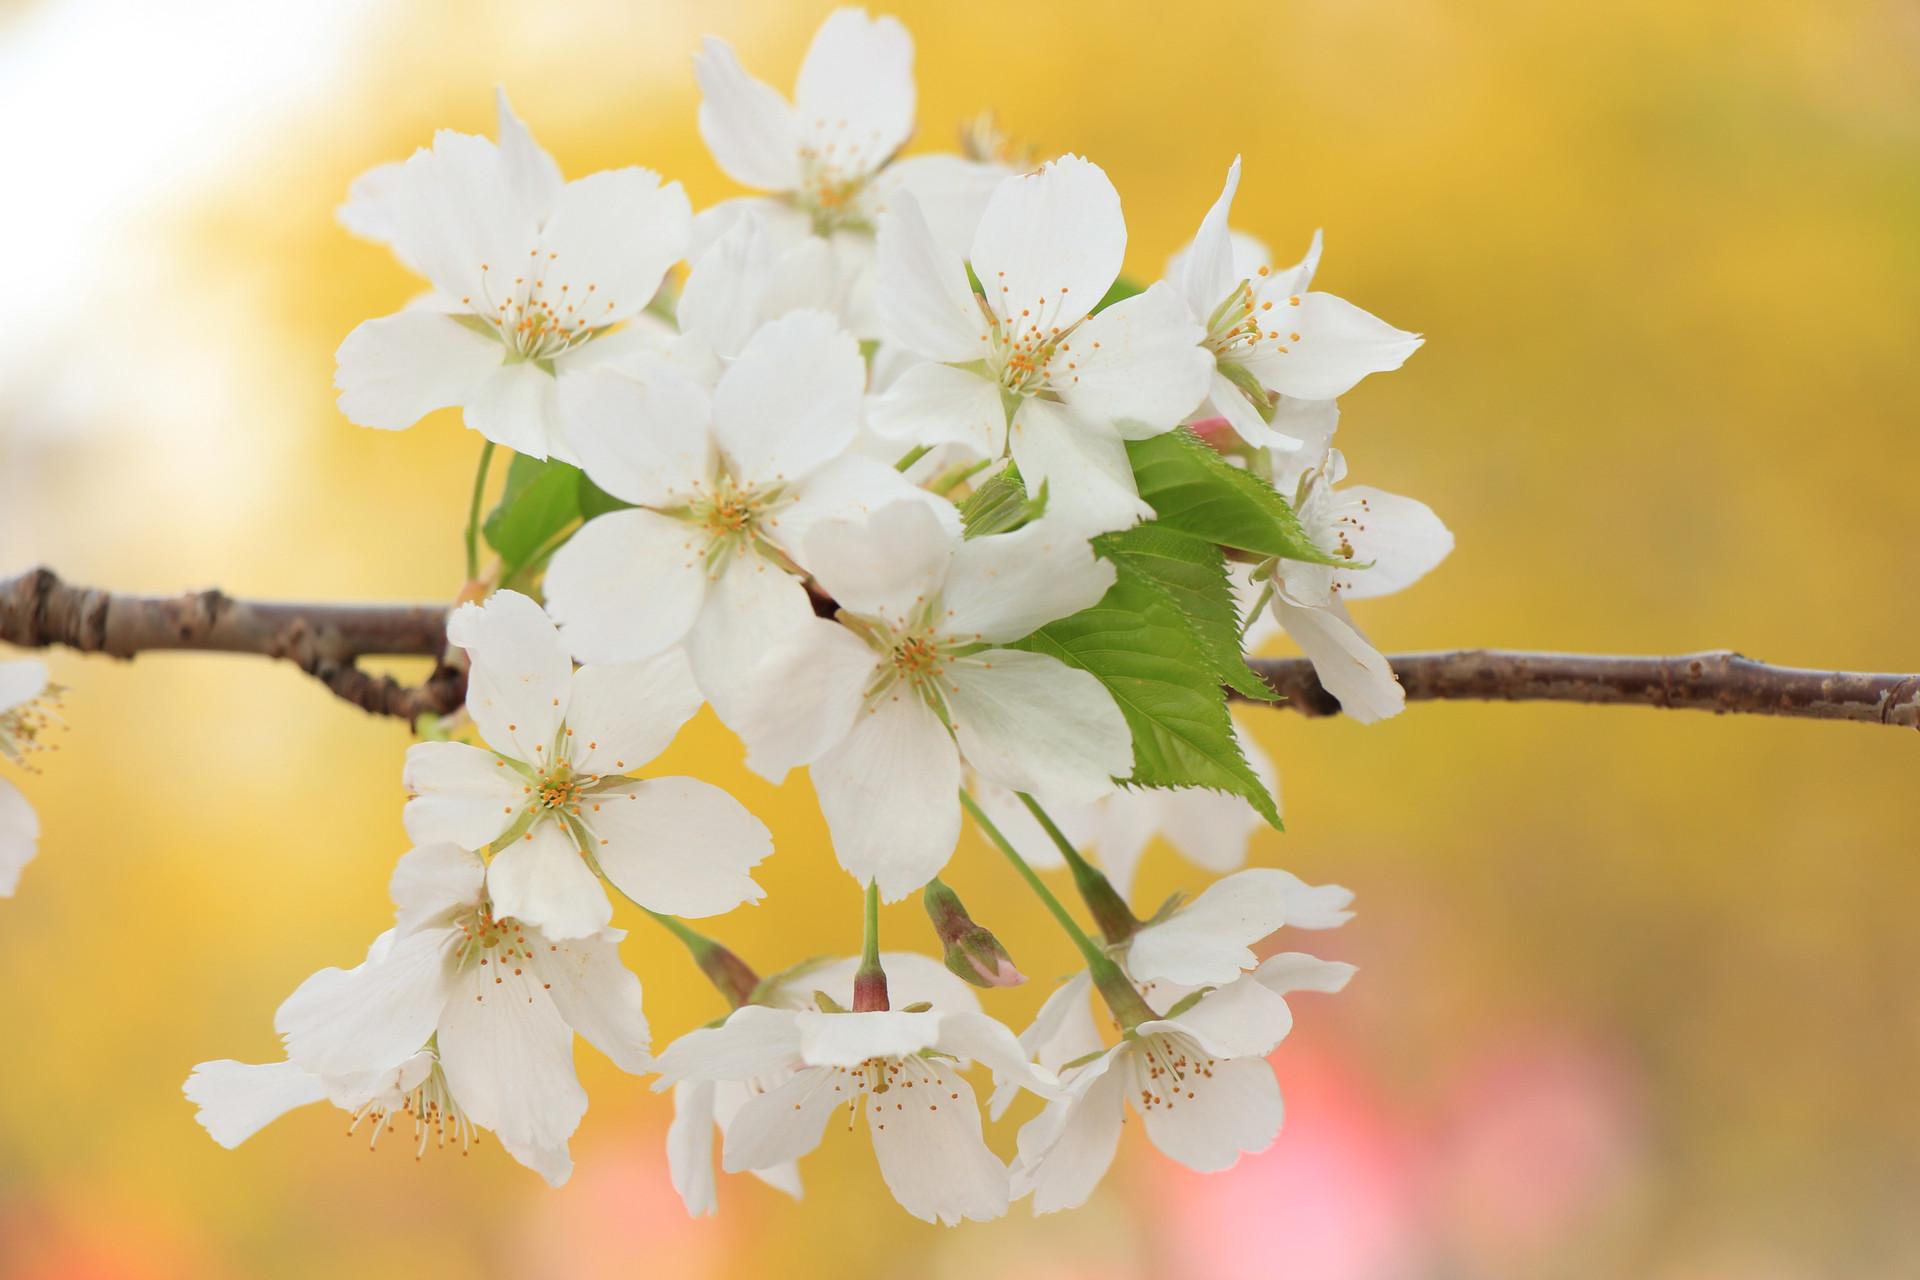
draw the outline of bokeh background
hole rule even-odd
[[[399,851],[403,725],[363,717],[292,672],[254,659],[154,656],[126,665],[54,654],[72,729],[31,792],[45,820],[42,854],[0,920],[0,1276],[133,1277],[513,1275],[1179,1277],[1884,1277],[1920,1275],[1919,741],[1881,728],[1568,707],[1423,705],[1380,727],[1260,714],[1255,732],[1282,769],[1289,833],[1259,836],[1254,859],[1357,890],[1360,918],[1306,945],[1362,967],[1345,996],[1300,998],[1298,1030],[1275,1057],[1290,1111],[1277,1147],[1211,1179],[1185,1173],[1129,1134],[1114,1175],[1084,1212],[941,1231],[893,1209],[859,1135],[831,1134],[798,1205],[746,1179],[723,1185],[721,1217],[688,1221],[666,1182],[666,1103],[582,1046],[591,1099],[571,1185],[553,1192],[487,1145],[469,1159],[365,1151],[330,1110],[300,1112],[231,1154],[206,1140],[177,1086],[201,1058],[274,1058],[273,1007],[310,970],[353,960],[389,916],[383,882]],[[1365,606],[1364,625],[1388,649],[1482,644],[1657,653],[1728,644],[1780,662],[1920,669],[1914,358],[1920,339],[1920,10],[1901,0],[1134,3],[896,2],[918,39],[922,150],[984,106],[1045,150],[1080,149],[1106,165],[1126,199],[1132,273],[1152,275],[1199,221],[1236,151],[1248,165],[1236,219],[1285,251],[1328,229],[1323,284],[1430,338],[1408,367],[1349,396],[1341,437],[1357,479],[1426,498],[1458,532],[1457,554],[1413,592]],[[460,583],[460,526],[478,440],[446,413],[397,436],[350,427],[331,404],[332,350],[351,326],[408,298],[413,280],[331,219],[350,178],[451,126],[490,133],[497,81],[572,175],[637,161],[684,180],[698,205],[733,193],[698,141],[689,57],[703,31],[723,33],[762,76],[785,88],[825,3],[16,3],[0,4],[0,573],[45,561],[79,582],[316,598],[445,599]],[[667,761],[731,785],[776,831],[765,902],[713,927],[763,969],[857,945],[857,896],[836,871],[803,776],[776,791],[742,771],[738,745],[703,715]],[[1070,954],[1005,871],[969,836],[951,878],[1042,980],[1067,970]],[[713,1017],[719,1005],[670,940],[639,919],[628,948],[662,1039]],[[1164,848],[1144,868],[1143,901],[1192,881]],[[890,943],[926,944],[917,907],[887,914]],[[989,1003],[1022,1026],[1047,981]]]

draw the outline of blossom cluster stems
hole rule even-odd
[[[1122,897],[1103,873],[1087,861],[1037,801],[1028,793],[1016,793],[1059,851],[1070,869],[1079,892],[1110,947],[1125,943],[1139,929],[1140,923]]]
[[[466,576],[470,583],[479,577],[479,535],[484,492],[496,446],[492,440],[486,440],[481,450],[472,490],[468,520],[465,531]]]
[[[862,957],[854,977],[853,1012],[886,1011],[890,1009],[886,975],[879,956],[879,893],[877,881],[869,881],[864,892],[864,920]]]
[[[1091,978],[1117,1021],[1127,1030],[1156,1016],[1119,966],[1079,925],[1065,907],[964,788],[959,794],[962,806],[1041,900],[1071,939],[1087,964]]]
[[[759,983],[758,974],[730,949],[693,929],[677,918],[663,913],[644,908],[645,912],[687,947],[702,972],[734,1009],[750,1003]]]

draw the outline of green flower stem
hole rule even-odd
[[[482,505],[485,487],[496,446],[493,441],[487,440],[483,445],[476,472],[471,498],[469,516],[465,532],[466,575],[469,582],[476,580],[479,574],[479,534]]]
[[[731,1006],[737,1008],[750,1002],[759,981],[758,975],[731,950],[693,929],[675,917],[643,907],[642,910],[685,945],[704,974]]]
[[[963,807],[1047,907],[1070,937],[1086,962],[1094,982],[1117,1020],[1125,1030],[1156,1016],[1120,968],[1082,929],[1063,905],[964,788],[959,794]]]
[[[1039,803],[1029,794],[1017,793],[1020,800],[1034,817],[1061,853],[1072,873],[1077,888],[1110,946],[1126,942],[1141,926],[1123,898],[1099,869],[1088,863]]]
[[[863,945],[861,962],[855,974],[852,1010],[858,1012],[887,1011],[889,1006],[886,974],[880,960],[879,947],[879,893],[876,882],[870,881],[865,887]]]

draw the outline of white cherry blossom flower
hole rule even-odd
[[[404,777],[410,797],[402,817],[416,843],[446,841],[476,850],[498,845],[486,874],[494,914],[536,926],[556,941],[594,936],[607,925],[613,908],[595,870],[645,908],[681,916],[712,916],[763,896],[749,872],[772,848],[767,829],[724,790],[690,777],[626,777],[659,754],[701,703],[682,656],[676,650],[641,663],[573,667],[553,625],[537,604],[513,591],[501,591],[483,605],[465,604],[448,620],[449,641],[466,649],[471,661],[466,707],[488,747],[429,741],[409,748]]]
[[[704,1216],[718,1211],[713,1158],[715,1129],[724,1135],[744,1106],[755,1097],[775,1089],[792,1077],[791,1067],[783,1066],[749,1079],[683,1079],[673,1085],[674,1118],[668,1132],[667,1149],[671,1179],[691,1215]],[[942,1012],[979,1014],[979,1001],[971,989],[936,960],[916,953],[882,952],[892,1002],[902,1008],[923,1002]],[[756,1001],[769,1007],[794,1010],[817,1010],[816,993],[824,993],[840,1007],[850,1006],[858,957],[802,966],[768,980]],[[745,1170],[762,1181],[797,1198],[803,1193],[796,1160],[786,1159],[767,1167]]]
[[[1203,416],[1218,414],[1250,445],[1297,451],[1305,443],[1272,422],[1271,393],[1310,402],[1329,401],[1351,389],[1367,374],[1398,369],[1424,339],[1401,331],[1336,296],[1308,289],[1321,257],[1321,235],[1316,232],[1305,259],[1289,268],[1276,270],[1260,242],[1229,232],[1228,218],[1241,173],[1238,156],[1229,169],[1224,189],[1205,217],[1193,243],[1169,263],[1167,278],[1205,331],[1204,345],[1215,361]]]
[[[587,473],[602,487],[637,506],[597,516],[556,553],[544,579],[548,605],[570,650],[586,661],[643,658],[683,642],[697,682],[723,719],[734,725],[739,714],[735,689],[765,655],[783,645],[815,616],[794,557],[808,525],[830,514],[857,514],[893,499],[952,507],[919,490],[887,464],[849,452],[859,430],[865,371],[856,341],[821,311],[794,311],[757,330],[709,394],[678,368],[658,361],[630,375],[606,371],[580,375],[567,390]]]
[[[1336,927],[1351,918],[1352,891],[1338,885],[1310,886],[1290,872],[1275,868],[1251,868],[1231,874],[1211,884],[1200,895],[1140,929],[1125,944],[1124,963],[1129,975],[1139,982],[1172,984],[1184,988],[1225,985],[1260,963],[1252,948],[1284,927],[1320,930]]]
[[[1000,647],[1096,602],[1115,581],[1112,565],[1095,559],[1083,536],[1046,517],[1014,533],[964,540],[922,503],[894,503],[859,521],[836,519],[818,522],[805,540],[803,560],[839,607],[838,621],[809,626],[756,671],[757,687],[744,692],[736,727],[749,746],[749,766],[772,777],[807,763],[842,866],[861,883],[876,881],[884,898],[896,901],[937,874],[957,845],[961,763],[1000,785],[1084,802],[1106,793],[1133,768],[1131,732],[1111,696],[1095,677],[1045,655]]]
[[[45,735],[56,723],[52,709],[57,705],[58,687],[50,685],[46,665],[36,658],[0,663],[0,759],[33,772],[30,757],[48,748]],[[8,779],[0,776],[0,898],[13,896],[24,868],[36,856],[40,829],[39,817],[24,794]]]
[[[412,1115],[419,1149],[450,1136],[466,1146],[476,1128],[492,1130],[515,1158],[559,1186],[572,1170],[567,1145],[587,1106],[573,1066],[573,1035],[582,1034],[625,1070],[642,1073],[652,1066],[639,982],[617,959],[621,930],[602,930],[584,939],[560,940],[500,912],[488,896],[486,866],[477,855],[453,844],[414,848],[398,862],[390,886],[398,909],[397,926],[376,940],[363,963],[351,970],[327,969],[313,975],[280,1007],[274,1024],[286,1043],[287,1063],[256,1066],[225,1061],[200,1065],[186,1087],[209,1131],[222,1145],[234,1146],[286,1110],[328,1099],[377,1125],[398,1114]]]
[[[1010,450],[1030,493],[1047,485],[1050,511],[1092,530],[1121,528],[1153,513],[1139,498],[1123,442],[1159,434],[1181,423],[1204,399],[1215,360],[1200,344],[1206,334],[1176,292],[1164,283],[1091,316],[1120,271],[1127,238],[1118,195],[1100,167],[1071,154],[1030,173],[1002,180],[978,223],[966,258],[940,245],[912,197],[897,198],[881,222],[876,282],[886,337],[927,361],[896,378],[871,408],[874,431],[906,444],[961,444],[976,458],[997,459]]]
[[[1291,1030],[1293,1016],[1284,996],[1293,991],[1338,991],[1350,979],[1353,967],[1296,953],[1275,956],[1223,986],[1171,1003],[1163,993],[1147,993],[1162,1017],[1144,1022],[1110,1048],[1102,1048],[1090,1017],[1084,1016],[1086,983],[1071,983],[1049,1001],[1035,1025],[1048,1053],[1069,1063],[1060,1073],[1065,1093],[1020,1129],[1011,1186],[1014,1197],[1032,1196],[1036,1215],[1084,1204],[1112,1162],[1128,1105],[1142,1117],[1148,1138],[1162,1153],[1199,1172],[1229,1169],[1243,1153],[1263,1151],[1278,1136],[1282,1118],[1281,1096],[1267,1056]]]
[[[562,183],[558,169],[513,117],[502,96],[501,143],[445,130],[397,169],[375,170],[342,212],[352,227],[390,242],[397,256],[429,278],[433,294],[391,316],[365,322],[348,335],[337,355],[336,383],[341,411],[358,425],[397,430],[442,407],[462,406],[467,426],[528,456],[572,459],[556,385],[578,371],[625,355],[636,341],[607,336],[624,323],[643,347],[654,343],[634,322],[687,247],[691,214],[684,190],[644,168],[628,167]]]
[[[1004,1215],[1008,1201],[1007,1169],[985,1144],[973,1090],[960,1073],[974,1059],[1046,1096],[1056,1092],[1053,1074],[1032,1066],[1011,1031],[982,1013],[934,1010],[845,1013],[744,1006],[719,1026],[688,1033],[659,1056],[657,1090],[688,1081],[763,1081],[784,1076],[781,1083],[752,1095],[732,1117],[723,1142],[722,1167],[729,1172],[761,1169],[797,1159],[817,1147],[834,1112],[846,1105],[849,1125],[864,1108],[883,1177],[898,1202],[915,1217],[952,1225],[963,1219],[986,1220]]]
[[[1343,602],[1392,594],[1412,584],[1440,563],[1453,549],[1453,535],[1425,503],[1367,486],[1337,487],[1347,472],[1344,457],[1338,449],[1329,449],[1318,463],[1300,472],[1293,502],[1303,528],[1321,550],[1354,563],[1350,568],[1285,559],[1275,563],[1269,615],[1311,660],[1321,683],[1341,704],[1344,713],[1365,724],[1391,717],[1404,709],[1404,693],[1385,658],[1357,629]],[[1259,635],[1250,633],[1248,643],[1258,643]]]

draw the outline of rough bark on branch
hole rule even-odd
[[[145,651],[194,650],[256,654],[288,661],[322,681],[336,695],[373,713],[411,720],[424,713],[446,714],[461,706],[465,691],[464,667],[446,660],[445,605],[329,605],[246,601],[209,591],[166,598],[125,595],[65,583],[45,568],[0,580],[0,642],[28,648],[56,645],[128,658]],[[1920,674],[1877,674],[1777,667],[1722,650],[1668,657],[1589,655],[1495,650],[1462,650],[1388,655],[1409,700],[1539,701],[1634,705],[1920,727]],[[1254,659],[1250,663],[1284,699],[1279,706],[1310,716],[1336,715],[1340,709],[1305,659]],[[425,682],[415,687],[359,670],[357,660],[372,655],[432,657],[436,667]]]

